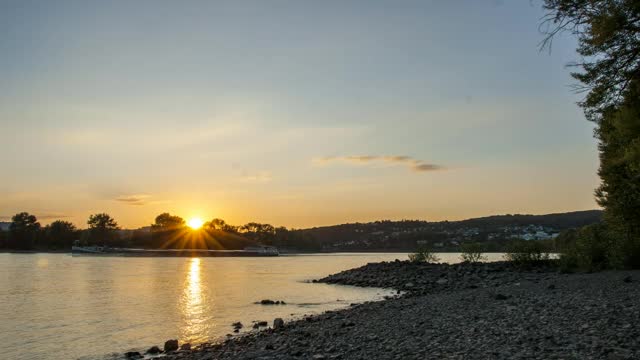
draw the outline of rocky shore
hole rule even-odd
[[[399,295],[384,301],[367,303],[287,323],[277,320],[274,328],[253,332],[215,344],[204,344],[166,353],[168,359],[476,359],[640,359],[640,271],[614,271],[589,274],[562,274],[546,263],[531,269],[523,269],[506,262],[481,264],[431,265],[397,261],[370,264],[323,278],[319,282],[360,286],[390,287],[402,291]]]

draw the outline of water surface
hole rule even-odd
[[[407,254],[368,254],[297,255],[293,256],[245,258],[147,258],[72,256],[65,254],[0,254],[0,342],[3,346],[3,359],[78,359],[110,358],[109,353],[133,350],[144,350],[153,345],[161,346],[165,340],[175,338],[183,342],[197,343],[219,339],[232,331],[231,323],[241,321],[249,329],[253,320],[264,320],[270,323],[277,317],[288,319],[345,307],[353,303],[380,299],[393,293],[389,290],[311,283],[307,281],[371,262],[388,261],[407,258]],[[284,300],[288,305],[268,306],[254,304],[262,299]],[[439,254],[443,261],[456,262],[458,254]]]
[[[220,338],[232,332],[231,324],[239,320],[249,328],[253,320],[273,321],[276,317],[291,318],[347,306],[351,303],[379,299],[390,292],[386,290],[310,283],[306,281],[374,261],[405,259],[406,254],[383,254],[315,255],[247,258],[140,258],[73,256],[62,254],[0,254],[0,341],[3,345],[3,359],[67,359],[104,357],[107,353],[145,349],[171,338],[197,343]],[[268,306],[254,304],[261,299],[285,300],[288,305]]]

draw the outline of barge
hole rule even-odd
[[[77,246],[72,246],[71,254],[75,256],[119,256],[142,257],[251,257],[278,256],[279,252],[276,247],[268,246],[247,247],[242,250],[219,250],[197,249],[146,249],[124,248],[114,248],[103,246]]]

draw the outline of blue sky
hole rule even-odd
[[[0,131],[4,136],[0,148],[5,160],[0,178],[0,217],[27,210],[44,220],[62,217],[82,226],[90,213],[108,211],[125,227],[148,225],[159,212],[168,211],[186,217],[222,217],[235,224],[255,220],[296,227],[388,218],[455,219],[500,213],[542,213],[595,208],[592,191],[597,185],[597,149],[590,125],[575,104],[580,98],[567,87],[573,82],[564,64],[577,59],[572,39],[558,38],[551,53],[538,51],[541,4],[537,1],[484,1],[135,1],[4,1],[0,6]],[[428,171],[415,171],[417,163],[435,165]]]

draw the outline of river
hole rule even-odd
[[[335,254],[319,254],[245,258],[147,258],[72,256],[65,254],[0,254],[0,341],[5,359],[112,359],[129,350],[143,351],[153,345],[162,346],[166,339],[178,339],[182,342],[200,343],[222,338],[233,331],[231,324],[240,320],[245,326],[242,331],[249,331],[253,320],[266,320],[270,325],[277,316],[288,320],[333,309],[347,307],[352,303],[377,300],[394,293],[390,290],[310,283],[314,279],[371,262],[405,260],[408,255],[399,253]],[[283,300],[287,305],[256,305],[262,299]],[[457,262],[457,254],[440,254],[443,261]]]

